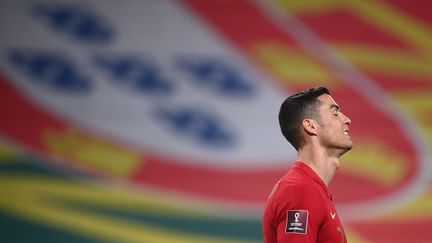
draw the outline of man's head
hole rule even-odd
[[[349,131],[348,126],[352,121],[342,113],[340,111],[339,107],[330,95],[329,89],[323,87],[314,87],[289,96],[282,104],[279,114],[279,121],[282,133],[287,140],[292,144],[297,151],[305,145],[308,140],[307,136],[316,136],[321,144],[326,147],[341,149],[345,152],[352,148],[352,142],[349,136]]]

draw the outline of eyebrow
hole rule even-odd
[[[340,107],[337,105],[333,104],[331,104],[330,109],[331,109],[335,108],[337,112],[338,111],[340,110]]]

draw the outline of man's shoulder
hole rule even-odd
[[[293,190],[301,190],[306,189],[311,190],[315,190],[318,188],[316,183],[315,183],[311,177],[301,171],[295,170],[296,169],[292,169],[279,181],[280,187],[285,188],[289,188]]]
[[[322,196],[318,188],[315,186],[307,183],[287,180],[284,180],[279,183],[277,190],[274,193],[271,204],[276,214],[285,214],[289,210],[306,210],[310,212],[313,210],[314,214],[321,215],[321,213],[317,214],[318,212],[322,212],[317,202],[322,202]]]
[[[298,199],[305,198],[316,197],[320,196],[320,193],[319,188],[317,185],[306,180],[299,181],[287,179],[288,178],[283,178],[278,184],[277,189],[275,193],[280,197],[284,197],[285,198],[290,197],[294,197]]]

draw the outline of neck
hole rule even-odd
[[[327,150],[314,148],[310,145],[306,145],[302,148],[298,150],[298,160],[306,164],[314,170],[328,187],[331,182],[335,173],[339,166],[339,157],[333,153],[329,154]]]

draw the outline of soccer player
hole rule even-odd
[[[323,87],[317,87],[308,89],[290,96],[282,103],[279,114],[279,121],[282,133],[298,152],[298,158],[291,168],[274,187],[266,204],[263,216],[263,226],[264,242],[268,243],[279,242],[347,242],[344,230],[333,203],[331,195],[328,190],[328,186],[340,164],[339,157],[352,148],[353,144],[349,134],[349,127],[351,120],[340,111],[340,107],[330,95],[329,89]]]

